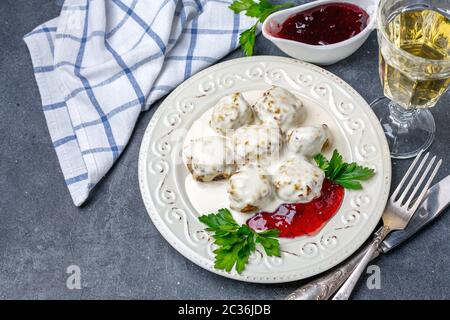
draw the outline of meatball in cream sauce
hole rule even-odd
[[[204,137],[191,141],[191,143],[185,147],[184,152],[186,159],[187,168],[195,179],[202,182],[209,182],[229,178],[235,171],[236,167],[232,150],[228,145],[226,138],[217,136],[210,136],[208,137]]]
[[[252,125],[250,126],[245,126],[240,128],[235,131],[232,137],[232,142],[234,149],[237,164],[242,165],[248,163],[266,163],[266,164],[279,158],[282,141],[280,130],[274,127],[259,125]]]
[[[243,166],[238,172],[231,176],[228,184],[227,191],[229,195],[230,205],[231,209],[245,213],[257,211],[262,208],[266,203],[272,199],[273,195],[273,191],[270,178],[266,172],[261,168],[256,166],[251,165],[249,166]]]
[[[292,129],[288,132],[287,137],[287,146],[289,150],[295,153],[302,155],[306,157],[313,157],[321,152],[323,148],[330,144],[330,136],[328,128],[325,124],[320,126],[308,126]]]
[[[235,93],[224,97],[214,106],[210,122],[210,126],[219,133],[223,135],[227,134],[229,130],[233,130],[251,123],[254,119],[253,111],[248,103],[244,98],[241,93]]]
[[[286,133],[289,129],[297,127],[303,122],[306,116],[306,111],[301,100],[299,99],[293,94],[287,90],[280,87],[271,87],[268,91],[264,92],[263,96],[254,104],[253,108],[258,119],[265,125],[276,126],[281,129],[282,133]]]
[[[273,178],[273,182],[277,194],[279,198],[289,203],[306,203],[320,196],[322,185],[325,178],[324,172],[320,168],[301,158],[293,158],[283,163],[274,174]]]

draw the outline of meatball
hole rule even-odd
[[[184,152],[186,159],[187,168],[195,179],[202,182],[207,182],[229,178],[235,171],[236,167],[233,156],[232,149],[228,146],[225,138],[216,136],[210,136],[197,139],[192,141],[189,145],[185,147]]]
[[[320,126],[307,126],[294,129],[290,130],[287,135],[287,145],[289,149],[293,152],[300,154],[306,157],[313,157],[321,152],[324,147],[330,143],[330,136],[328,128],[325,124]]]
[[[275,173],[273,177],[273,182],[277,194],[279,198],[290,203],[306,203],[320,196],[322,186],[325,176],[323,171],[316,166],[301,158],[291,159],[282,164]]]
[[[244,166],[239,172],[232,175],[229,181],[227,190],[229,195],[230,205],[231,209],[245,213],[252,212],[261,209],[266,202],[273,197],[273,191],[270,179],[265,171],[256,166]]]
[[[232,140],[237,164],[240,165],[252,162],[264,163],[268,161],[278,159],[282,142],[281,138],[280,129],[268,126],[252,125],[242,127],[236,130],[232,136]]]
[[[248,103],[244,98],[241,93],[235,93],[224,97],[214,106],[212,116],[210,122],[210,126],[219,133],[225,135],[227,131],[231,129],[233,130],[251,123],[254,118],[253,111]]]
[[[282,133],[286,133],[290,129],[299,126],[304,120],[306,116],[306,111],[301,100],[287,90],[279,87],[274,86],[263,94],[263,96],[257,101],[253,107],[256,115],[261,122],[268,125],[277,126],[281,129]]]

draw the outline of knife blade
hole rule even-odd
[[[450,203],[450,174],[430,188],[427,196],[404,230],[395,231],[388,235],[381,245],[380,248],[385,254],[405,241],[435,219]]]
[[[381,253],[385,253],[396,247],[411,237],[424,227],[436,219],[450,203],[450,175],[431,187],[428,192],[427,196],[404,230],[391,233],[382,243],[380,250],[371,258],[375,259]],[[357,265],[368,249],[367,243],[360,250],[347,260],[332,270],[301,287],[285,298],[289,300],[325,300],[331,297],[345,281]]]

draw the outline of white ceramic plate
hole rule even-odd
[[[319,67],[293,59],[267,56],[261,56],[234,60],[215,65],[199,73],[186,81],[170,94],[155,113],[144,135],[139,158],[139,179],[142,196],[149,215],[158,230],[171,245],[187,258],[205,269],[230,278],[249,282],[276,283],[298,280],[323,272],[346,259],[369,237],[380,219],[389,194],[391,175],[391,166],[388,146],[379,123],[369,106],[359,94],[341,79]],[[334,128],[333,136],[334,144],[347,162],[355,161],[376,170],[376,176],[366,183],[362,191],[346,191],[343,203],[339,211],[315,236],[290,239],[280,239],[282,254],[281,258],[270,258],[258,252],[252,255],[243,274],[229,273],[214,269],[213,264],[214,259],[212,241],[197,217],[210,212],[195,212],[185,189],[185,179],[188,173],[180,157],[184,137],[194,121],[225,95],[235,92],[256,92],[268,89],[272,85],[282,86],[301,97],[307,107],[309,116],[313,113],[318,119],[311,121],[326,123]]]

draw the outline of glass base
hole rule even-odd
[[[376,100],[370,105],[380,121],[388,142],[392,158],[397,159],[406,159],[414,157],[422,150],[429,148],[435,138],[436,128],[434,119],[431,113],[428,109],[407,109],[403,108],[387,98],[383,97]]]

